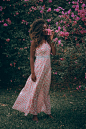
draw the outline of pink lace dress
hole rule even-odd
[[[43,43],[39,48],[36,48],[36,50],[35,54],[36,58],[34,64],[34,69],[36,77],[36,82],[33,82],[31,78],[31,74],[28,78],[24,87],[19,94],[12,108],[14,109],[25,113],[24,115],[27,116],[28,114],[29,113],[35,115],[36,115],[41,112],[43,112],[47,114],[51,114],[51,112],[50,97],[49,92],[51,80],[51,68],[50,53],[51,49],[50,45],[46,42],[47,43]]]

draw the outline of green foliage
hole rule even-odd
[[[52,79],[56,84],[60,83],[64,83],[65,81],[73,83],[80,83],[80,81],[85,82],[85,72],[86,74],[85,67],[85,44],[86,40],[85,29],[85,25],[86,25],[84,20],[82,16],[79,20],[76,20],[71,16],[73,12],[75,16],[79,15],[77,10],[76,12],[72,6],[74,5],[70,1],[70,5],[68,1],[60,0],[59,1],[55,0],[50,3],[49,4],[49,0],[41,2],[42,1],[37,1],[33,0],[33,1],[28,0],[30,1],[19,0],[18,2],[13,0],[14,1],[4,1],[1,3],[0,10],[1,17],[0,24],[1,28],[0,33],[0,40],[1,38],[0,45],[1,45],[0,50],[0,68],[1,72],[0,77],[0,85],[3,86],[17,85],[20,84],[24,85],[25,82],[27,78],[30,74],[30,47],[31,41],[29,35],[30,24],[36,19],[39,18],[44,18],[47,23],[56,33],[55,34],[54,40],[56,44],[57,53],[56,57],[51,55],[52,75]],[[62,36],[60,32],[62,31],[63,31],[63,26],[66,28],[65,32],[68,32],[69,35],[65,36]],[[82,3],[80,3],[80,10],[82,10]],[[67,13],[63,15],[64,17],[63,16],[62,18],[62,11]],[[61,27],[60,31],[56,32],[57,31],[59,26]],[[52,11],[47,11],[50,7]],[[55,9],[60,9],[59,11],[55,11]],[[60,45],[58,42],[61,40],[61,41]],[[55,24],[58,22],[58,25]],[[75,22],[73,21],[77,21],[77,23]],[[50,21],[47,20],[50,19]],[[69,10],[69,15],[68,13]]]

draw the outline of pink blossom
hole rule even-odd
[[[48,22],[52,21],[50,20],[52,19],[47,19]]]
[[[28,0],[23,0],[26,1],[30,1]]]
[[[77,21],[73,21],[72,27],[73,26],[77,24]]]
[[[64,11],[62,11],[62,14],[64,14]]]
[[[85,4],[82,4],[81,8],[82,7],[84,10]]]
[[[57,12],[59,12],[61,10],[57,8],[56,11]]]
[[[77,39],[77,37],[75,37],[75,42]]]
[[[64,21],[64,24],[66,24],[66,21]]]
[[[43,10],[40,10],[40,13],[43,13]]]
[[[27,22],[24,20],[22,20],[22,22]]]
[[[62,36],[64,36],[64,32],[60,31],[59,37],[60,36],[64,37]]]
[[[64,32],[65,37],[66,36],[69,36],[69,32]]]
[[[78,21],[80,18],[78,16],[74,19]]]
[[[19,48],[22,50],[23,50],[23,48]]]
[[[57,38],[53,39],[53,41],[55,42],[59,39]]]
[[[73,12],[72,11],[71,17],[74,17],[75,16]]]
[[[11,22],[10,18],[6,19],[6,20],[10,26]]]
[[[57,72],[53,73],[56,74],[57,74]]]
[[[76,45],[76,46],[80,46],[78,42]]]
[[[43,0],[38,0],[41,2],[43,2]]]
[[[63,25],[63,31],[66,31],[66,29]]]
[[[11,40],[9,38],[5,40],[8,42]]]
[[[60,58],[61,61],[65,60],[63,59],[65,58]]]
[[[0,7],[0,11],[4,10],[3,9],[1,5]]]
[[[51,8],[50,8],[46,11],[49,12],[51,11]]]
[[[57,7],[59,8],[63,10],[65,10],[61,7]]]
[[[1,21],[4,22],[4,20]]]
[[[27,47],[24,47],[24,49],[27,49]]]
[[[15,64],[16,64],[15,62],[13,63],[14,65],[15,68]]]
[[[68,12],[68,16],[70,14],[71,10],[71,8]]]
[[[56,22],[56,26],[58,26],[58,22]]]
[[[79,90],[78,86],[76,89]]]
[[[81,85],[78,87],[81,88]]]
[[[74,1],[71,2],[74,4],[76,4],[76,2]]]
[[[58,44],[60,45],[61,44],[61,40],[58,40]]]
[[[59,22],[62,23],[64,21],[62,20]]]
[[[58,30],[55,30],[56,33],[58,33]]]
[[[8,24],[4,23],[3,26],[8,26]]]
[[[72,8],[75,8],[76,6],[77,5],[72,5]]]
[[[45,30],[48,32],[48,35],[52,35],[52,31],[54,30],[48,29]]]
[[[11,82],[13,81],[11,80],[10,80]],[[9,98],[8,97],[8,99],[9,99]]]
[[[76,79],[76,78],[77,77],[73,78]]]
[[[79,5],[76,5],[75,11],[79,10]]]
[[[26,25],[28,25],[28,22],[26,22]]]
[[[61,28],[62,27],[58,26],[58,30],[59,32]]]
[[[84,31],[82,30],[79,31],[81,32],[79,33],[84,34]]]
[[[10,66],[12,66],[12,63],[10,63]]]
[[[52,3],[52,0],[49,0],[49,3]]]
[[[16,16],[17,15],[20,13],[16,12]]]

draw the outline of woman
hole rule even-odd
[[[46,22],[42,19],[37,19],[37,20],[33,22],[30,29],[30,33],[29,34],[32,40],[30,50],[30,60],[31,74],[28,78],[26,82],[25,86],[21,91],[14,104],[12,108],[20,111],[25,113],[25,117],[29,113],[33,114],[33,119],[34,121],[38,121],[37,113],[44,112],[52,118],[51,114],[51,110],[50,99],[49,91],[51,80],[51,72],[50,55],[51,51],[54,56],[56,54],[56,50],[53,42],[51,45],[51,40],[53,39],[53,32],[49,29],[48,28]],[[34,61],[34,57],[36,57],[35,62]],[[50,34],[52,35],[47,35]],[[51,31],[52,33],[50,33]]]

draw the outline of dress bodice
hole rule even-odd
[[[36,49],[35,55],[36,57],[39,56],[44,56],[42,57],[47,56],[45,57],[49,56],[50,56],[50,52],[51,48],[49,44],[47,43],[49,42],[47,42],[42,44],[37,48]]]

